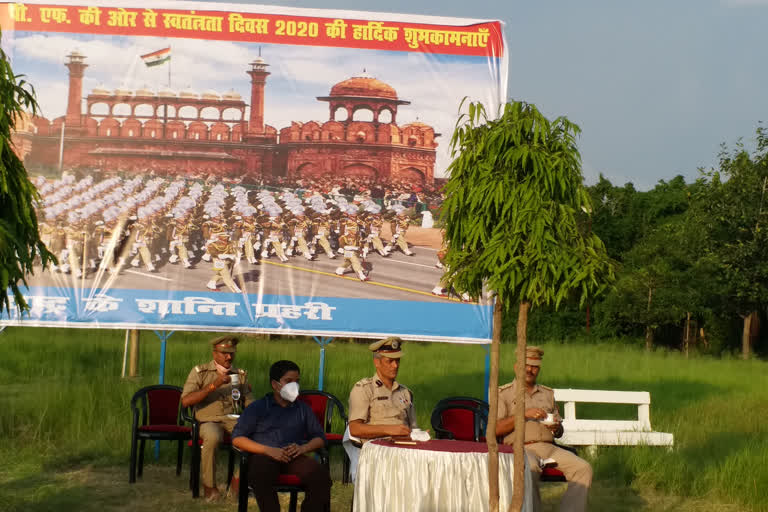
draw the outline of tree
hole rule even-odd
[[[4,51],[0,47],[0,101],[3,105],[0,109],[0,312],[4,309],[10,313],[10,302],[7,289],[12,290],[16,306],[21,311],[26,309],[27,305],[21,293],[19,284],[26,286],[26,275],[33,273],[33,263],[38,255],[44,268],[55,259],[40,239],[36,215],[33,204],[40,199],[34,186],[29,180],[23,164],[14,150],[11,136],[18,121],[28,113],[35,114],[38,109],[32,86],[25,81],[22,75],[14,75],[9,61]]]
[[[449,167],[450,176],[445,188],[446,198],[442,210],[445,227],[447,280],[458,290],[479,298],[485,287],[495,296],[489,398],[489,417],[487,435],[489,457],[490,511],[498,512],[498,448],[496,440],[496,417],[498,410],[498,363],[503,311],[518,307],[515,376],[523,383],[528,314],[531,308],[541,305],[558,305],[570,296],[577,295],[582,303],[591,295],[602,290],[613,277],[613,265],[600,238],[581,229],[576,217],[591,212],[590,199],[583,185],[580,156],[575,141],[580,129],[562,116],[550,122],[532,104],[514,101],[505,104],[496,119],[490,119],[482,103],[468,103],[468,114],[460,114],[451,142],[453,160]],[[519,510],[523,502],[524,428],[517,427],[514,441],[514,498],[510,510]],[[519,386],[515,425],[524,425],[524,386]]]
[[[722,146],[718,170],[702,171],[702,180],[705,185],[696,198],[694,216],[707,229],[707,240],[703,249],[719,269],[721,295],[727,298],[723,305],[743,319],[742,340],[742,355],[746,360],[751,354],[750,340],[751,324],[756,312],[768,305],[768,219],[768,132],[762,125],[756,129],[756,150],[751,154],[740,141],[734,151]]]
[[[706,264],[698,257],[697,244],[699,230],[696,225],[688,222],[686,218],[679,218],[660,225],[640,240],[623,255],[624,263],[618,275],[615,287],[606,297],[601,306],[602,313],[614,323],[642,326],[645,332],[645,346],[648,351],[653,347],[655,330],[660,326],[671,324],[678,325],[686,318],[686,328],[690,329],[691,313],[702,314],[706,283]]]

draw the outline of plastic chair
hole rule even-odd
[[[238,512],[247,512],[248,508],[248,500],[250,489],[248,482],[248,464],[250,453],[239,450],[237,447],[232,447],[232,452],[239,454],[240,478],[238,493]],[[274,487],[277,492],[286,492],[290,494],[289,505],[288,512],[296,512],[298,504],[298,493],[304,491],[300,481],[296,475],[288,474],[280,474]],[[319,455],[321,463],[327,466],[329,465],[328,452],[324,449],[315,452]]]
[[[304,390],[300,392],[298,399],[310,406],[324,430],[328,448],[335,446],[342,447],[343,433],[337,433],[332,431],[332,423],[335,409],[344,422],[344,429],[348,425],[348,419],[343,404],[337,397],[329,393],[317,390]],[[343,452],[343,472],[342,479],[343,483],[349,483],[349,478],[350,462],[345,450]]]
[[[440,406],[444,404],[465,405],[482,409],[487,411],[489,407],[488,403],[483,400],[472,397],[464,396],[454,396],[450,397],[444,398],[437,403],[436,407]]]
[[[191,425],[191,435],[188,442],[191,452],[191,457],[190,478],[189,485],[192,492],[193,498],[198,498],[200,494],[200,481],[201,447],[204,440],[200,438],[199,432],[200,422],[194,418],[193,406],[182,409],[181,416],[183,420]],[[231,438],[228,433],[225,433],[218,448],[228,451],[228,460],[227,491],[234,475],[235,456],[234,449],[231,444]]]
[[[480,442],[484,440],[484,427],[487,423],[487,410],[479,407],[462,404],[443,403],[436,406],[431,417],[431,424],[438,439],[449,439]]]
[[[178,449],[176,474],[181,475],[184,441],[191,439],[192,435],[192,428],[180,424],[180,400],[182,388],[176,386],[159,384],[145,387],[137,391],[131,399],[132,420],[131,449],[129,475],[129,483],[135,483],[137,476],[142,478],[145,446],[146,440],[173,441],[178,441]]]

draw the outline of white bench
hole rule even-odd
[[[633,445],[672,446],[674,441],[671,433],[654,432],[651,427],[650,418],[650,392],[609,391],[574,389],[554,389],[555,401],[564,403],[563,420],[564,435],[557,441],[567,445],[594,447],[600,445]],[[576,406],[579,402],[588,403],[634,404],[638,406],[637,421],[586,419],[578,419],[576,415]]]

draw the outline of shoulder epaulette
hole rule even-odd
[[[355,387],[366,385],[371,383],[372,379],[372,377],[369,377],[362,379],[355,384]]]
[[[513,383],[514,382],[509,382],[511,383],[508,383],[499,387],[499,391],[501,391],[509,388],[512,387]]]
[[[554,392],[553,388],[543,385],[539,384],[539,387],[545,390]]]
[[[195,366],[195,370],[199,373],[204,369],[204,365],[197,365],[199,366]]]

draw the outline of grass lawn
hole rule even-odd
[[[234,510],[234,500],[213,506],[192,499],[187,489],[188,455],[181,478],[174,475],[171,444],[163,444],[160,461],[155,462],[148,448],[144,479],[135,485],[127,484],[130,420],[129,401],[135,389],[157,382],[160,344],[151,332],[141,333],[141,378],[120,379],[124,331],[9,328],[0,334],[5,362],[0,367],[0,474],[0,511],[89,510]],[[768,364],[760,361],[723,360],[694,357],[687,360],[677,353],[659,352],[647,353],[625,345],[564,345],[541,343],[546,353],[540,382],[553,387],[650,391],[652,424],[656,430],[675,433],[675,450],[649,447],[601,448],[590,461],[596,471],[590,510],[620,511],[641,510],[724,511],[739,510],[768,511],[768,430],[762,418],[768,405]],[[399,380],[413,389],[421,427],[428,428],[431,409],[441,397],[460,394],[483,397],[484,347],[408,342]],[[244,338],[237,356],[237,364],[248,370],[256,397],[268,390],[267,368],[277,359],[292,359],[302,367],[302,388],[317,387],[319,348],[312,340]],[[346,403],[350,387],[359,379],[374,374],[370,356],[364,345],[339,340],[326,348],[325,388]],[[182,385],[191,367],[210,359],[209,333],[174,333],[167,344],[166,383]],[[618,406],[580,407],[579,415],[621,419],[633,416],[635,409]],[[348,511],[352,489],[335,480],[332,510]],[[544,484],[542,489],[546,510],[556,510],[563,485]],[[502,346],[501,382],[512,380],[513,345]],[[336,479],[341,475],[338,467],[333,466]],[[335,465],[339,455],[331,453]]]

